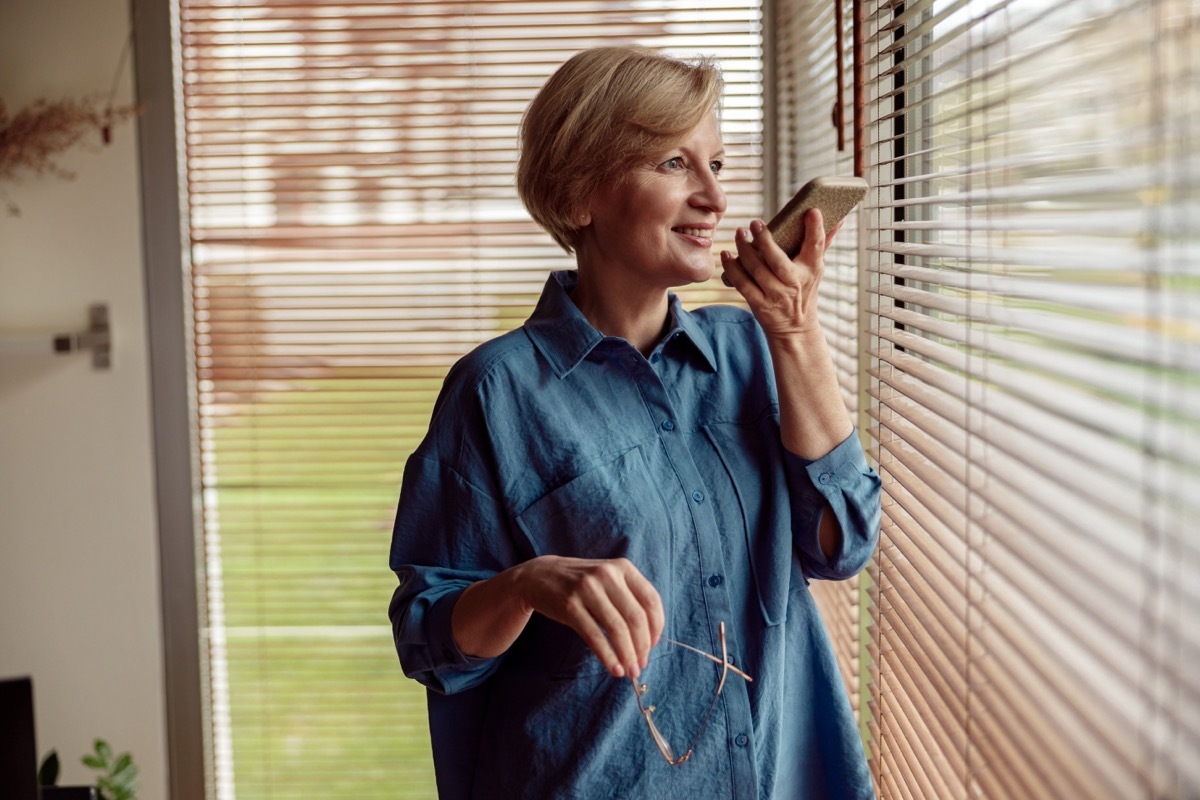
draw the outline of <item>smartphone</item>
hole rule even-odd
[[[794,258],[800,250],[805,232],[804,216],[808,209],[816,207],[822,211],[826,236],[864,197],[869,187],[864,179],[852,176],[816,177],[804,185],[767,225],[774,239],[790,258]]]

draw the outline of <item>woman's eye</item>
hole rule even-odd
[[[671,170],[678,169],[683,167],[683,161],[681,157],[674,157],[664,162],[664,167]]]
[[[720,161],[714,161],[710,163],[710,169],[714,175],[719,175],[723,168],[724,164]]]

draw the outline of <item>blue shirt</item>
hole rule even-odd
[[[437,401],[428,433],[405,467],[389,562],[400,580],[389,610],[403,672],[428,687],[429,725],[441,798],[874,798],[857,727],[824,626],[807,587],[810,578],[843,580],[864,567],[877,543],[880,483],[854,435],[814,462],[790,454],[781,446],[777,392],[765,337],[748,311],[721,305],[689,312],[671,295],[671,329],[647,359],[626,341],[596,332],[569,298],[577,273],[554,272],[526,325],[478,347],[453,367]],[[630,559],[660,592],[666,616],[664,636],[719,654],[718,623],[725,622],[730,660],[754,678],[751,684],[731,674],[688,763],[671,767],[660,754],[640,713],[630,681],[611,677],[574,631],[537,613],[507,653],[491,660],[465,656],[454,644],[450,624],[452,606],[465,587],[536,555]],[[658,725],[678,754],[687,749],[713,701],[720,667],[682,648],[660,642],[641,676]],[[844,542],[829,558],[818,544],[818,522],[826,502],[840,521]]]

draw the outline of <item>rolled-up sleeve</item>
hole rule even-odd
[[[827,454],[814,461],[785,452],[785,464],[791,495],[793,526],[797,546],[801,552],[805,576],[818,579],[841,580],[854,576],[865,567],[875,549],[879,536],[881,480],[869,465],[855,431]],[[827,556],[819,543],[819,529],[822,515],[828,509],[835,514],[841,530],[841,542],[835,553]]]
[[[491,577],[516,562],[505,532],[499,529],[505,516],[495,500],[451,468],[415,454],[406,465],[392,538],[390,565],[399,580],[388,609],[396,648],[404,673],[438,693],[451,694],[477,686],[496,669],[501,658],[483,659],[468,656],[460,651],[450,630],[453,606],[467,585]]]

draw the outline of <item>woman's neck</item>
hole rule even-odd
[[[580,269],[577,287],[571,292],[571,299],[592,325],[604,335],[624,338],[644,355],[648,355],[662,338],[669,322],[669,306],[667,289],[656,290],[624,285],[612,280],[596,280],[589,270]]]

